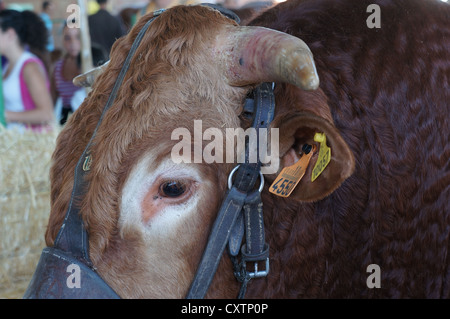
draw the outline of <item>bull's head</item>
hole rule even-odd
[[[242,27],[211,8],[201,6],[181,7],[169,9],[152,23],[136,53],[114,104],[105,116],[91,148],[93,160],[88,177],[89,187],[82,202],[82,216],[89,233],[91,258],[103,278],[121,297],[184,297],[192,280],[206,242],[210,228],[225,192],[227,175],[236,163],[175,162],[171,156],[173,148],[180,140],[171,133],[182,127],[194,137],[194,120],[202,120],[202,129],[215,128],[222,130],[244,126],[240,116],[247,93],[260,82],[289,83],[277,86],[277,111],[273,125],[280,129],[280,169],[298,160],[298,151],[304,143],[314,144],[315,132],[325,133],[332,151],[332,159],[327,169],[313,182],[309,179],[302,180],[291,196],[292,200],[301,201],[319,200],[337,188],[353,171],[353,157],[334,125],[324,97],[320,90],[308,93],[302,90],[317,90],[319,81],[311,52],[303,41],[283,33],[259,27]],[[46,240],[51,245],[62,222],[71,193],[74,168],[95,127],[124,60],[138,32],[152,16],[144,16],[126,37],[119,39],[113,47],[110,63],[76,79],[76,83],[93,84],[93,90],[80,108],[69,120],[59,138],[51,172],[52,186],[52,209]],[[228,258],[224,257],[209,293],[211,297],[235,297],[237,287]],[[205,141],[192,138],[192,152]],[[312,156],[312,168],[318,154]],[[274,179],[274,174],[266,177],[269,181]]]

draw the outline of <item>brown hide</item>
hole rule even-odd
[[[263,14],[251,24],[269,27],[298,36],[306,42],[313,53],[321,82],[320,89],[325,94],[321,105],[328,105],[335,125],[355,156],[355,172],[340,188],[323,200],[313,203],[301,203],[264,194],[267,238],[271,246],[271,274],[265,280],[254,280],[249,286],[247,297],[287,298],[310,297],[325,297],[426,298],[450,297],[450,266],[448,257],[450,245],[449,169],[450,147],[449,141],[450,61],[448,53],[450,46],[450,5],[437,1],[288,1]],[[378,2],[381,9],[381,29],[367,29],[367,5]],[[381,272],[381,288],[368,288],[366,281],[371,274],[366,268],[371,264],[379,264]],[[303,106],[299,103],[284,103],[285,90],[279,90],[277,98],[277,111],[293,112]],[[312,93],[298,91],[298,95],[307,100]],[[290,92],[297,89],[285,88]]]

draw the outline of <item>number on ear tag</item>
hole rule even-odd
[[[311,181],[313,182],[325,169],[329,163],[331,159],[331,150],[326,144],[326,137],[325,133],[316,133],[314,137],[315,141],[320,143],[318,158],[314,168],[313,169],[311,177]]]
[[[269,191],[277,196],[286,197],[290,196],[290,195],[304,175],[308,166],[315,149],[314,145],[311,152],[311,146],[308,153],[304,152],[301,158],[294,164],[288,167],[285,167],[277,177],[270,187]]]

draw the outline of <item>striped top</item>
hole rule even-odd
[[[62,100],[63,108],[70,108],[71,102],[72,97],[76,91],[81,89],[73,84],[72,80],[68,81],[64,79],[62,71],[63,69],[64,59],[60,59],[55,63],[54,76],[56,90],[61,98]]]

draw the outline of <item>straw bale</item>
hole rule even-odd
[[[52,131],[45,133],[36,133],[29,131],[22,133],[12,130],[6,130],[0,125],[0,259],[0,298],[21,298],[34,271],[42,250],[45,246],[44,235],[50,210],[50,191],[49,170],[59,128],[55,127]]]

